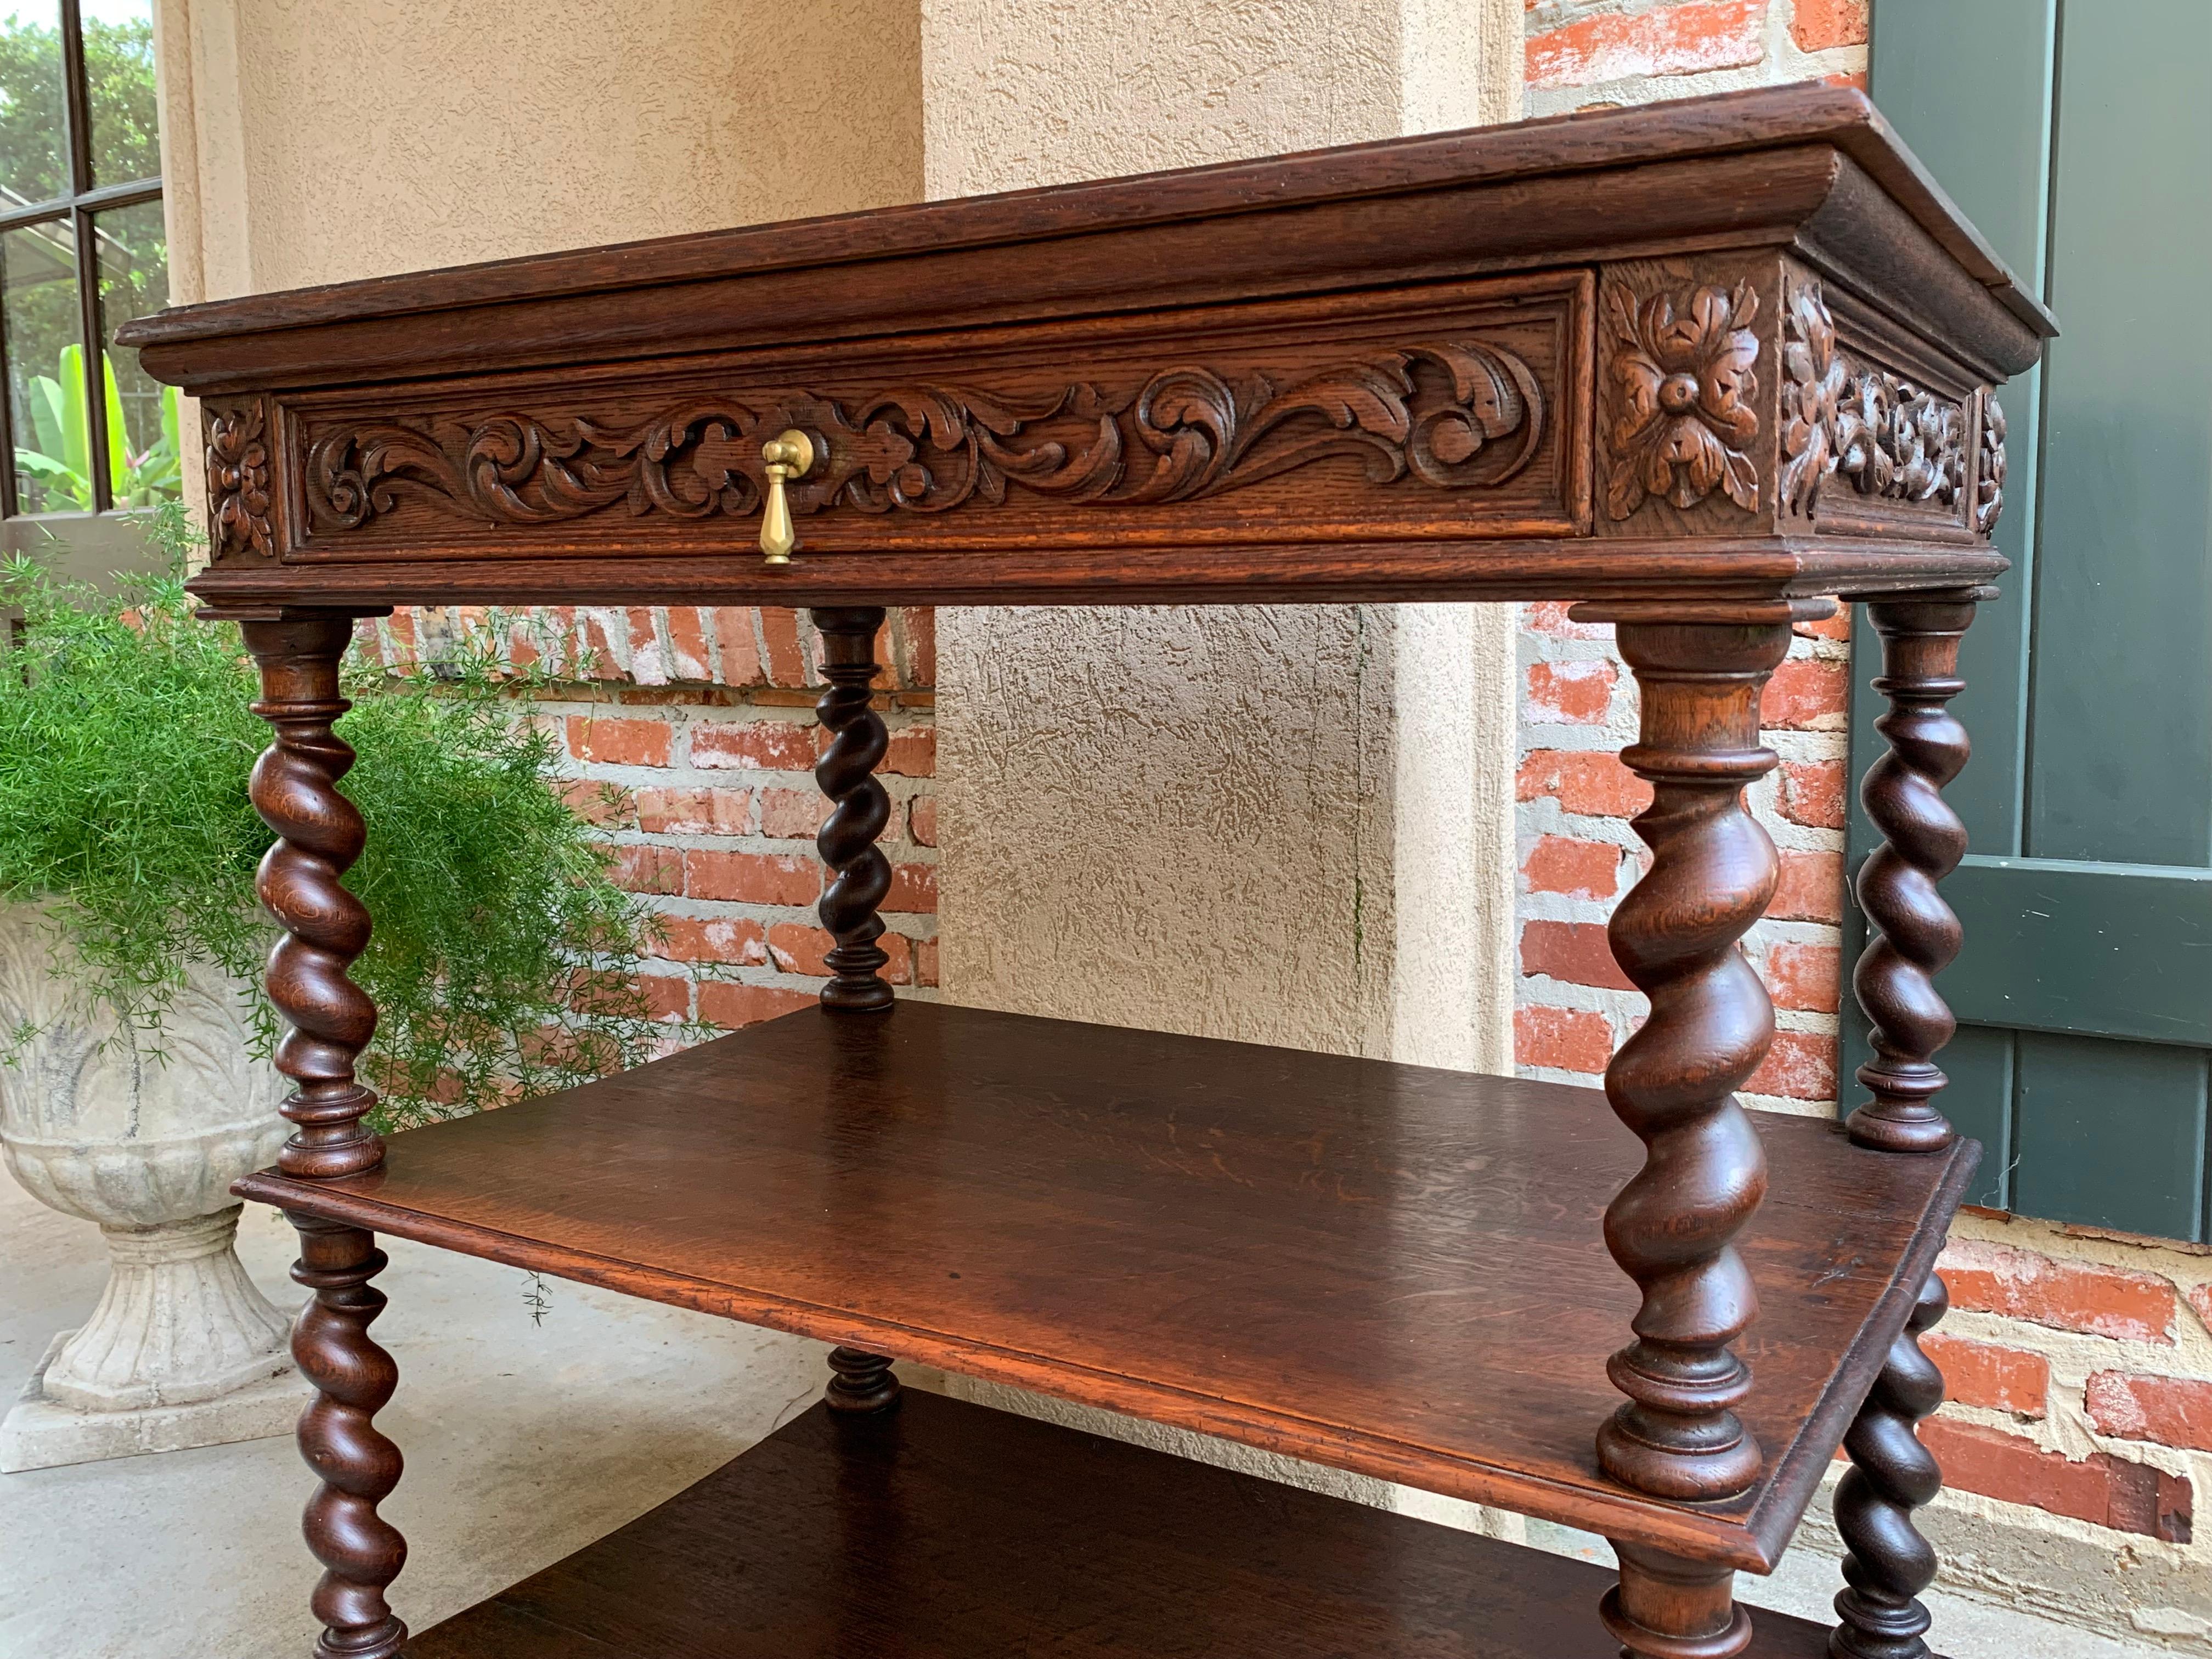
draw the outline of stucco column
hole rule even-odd
[[[956,1000],[1024,1011],[1503,1072],[1510,1067],[1514,631],[1505,606],[1421,605],[1089,611],[965,609],[940,613],[941,933],[945,993]],[[922,0],[924,160],[928,195],[956,196],[1516,118],[1522,100],[1519,0],[1277,0],[1195,7],[1170,0],[1103,6],[1071,0]]]
[[[416,0],[156,0],[173,291],[179,302],[910,201],[920,194],[917,0],[726,0],[707,15],[689,0],[474,0],[465,6]]]
[[[939,611],[940,931],[945,992],[953,1000],[1027,1012],[1502,1072],[1511,1068],[1515,614],[1510,606],[1410,605]],[[928,195],[953,197],[1519,118],[1522,0],[1245,0],[1194,8],[1182,1],[922,0],[924,157]],[[958,1391],[1482,1529],[1514,1534],[1517,1520],[1221,1443],[955,1381]]]
[[[729,0],[707,21],[688,0],[154,0],[172,302],[178,303],[908,201],[921,195],[917,0]],[[200,445],[186,443],[185,500],[202,501]]]

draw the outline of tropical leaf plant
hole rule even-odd
[[[27,400],[36,448],[17,446],[15,460],[21,474],[43,485],[45,510],[90,512],[94,505],[83,347],[73,343],[61,349],[58,376],[33,375]],[[119,507],[152,507],[179,497],[181,487],[180,404],[177,387],[163,386],[159,402],[160,431],[144,449],[133,452],[113,364],[102,356],[109,482],[113,504]]]

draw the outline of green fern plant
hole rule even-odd
[[[552,742],[509,701],[514,678],[465,650],[432,678],[349,659],[345,687],[356,705],[338,727],[360,756],[343,786],[370,825],[367,848],[345,880],[374,915],[374,938],[352,972],[380,1006],[380,1024],[363,1070],[382,1093],[387,1126],[427,1120],[562,1087],[641,1063],[695,1032],[651,1019],[635,977],[653,921],[645,906],[608,879],[608,855],[549,778]],[[254,901],[254,867],[272,838],[247,801],[247,775],[268,729],[247,710],[258,685],[234,625],[196,622],[180,574],[194,535],[175,506],[155,517],[173,568],[106,595],[56,582],[40,564],[20,557],[0,566],[0,604],[20,608],[23,622],[0,665],[0,902],[38,901],[76,948],[81,991],[115,1007],[130,1037],[158,1054],[161,1024],[191,957],[210,958],[247,984],[264,1046],[279,1030],[258,981],[275,929]]]

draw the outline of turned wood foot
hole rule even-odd
[[[884,1410],[896,1403],[902,1388],[892,1370],[892,1358],[841,1346],[831,1351],[829,1362],[834,1374],[825,1390],[825,1402],[832,1411],[863,1413]]]
[[[1760,690],[1790,643],[1789,611],[1775,606],[1747,621],[1715,620],[1709,606],[1681,620],[1656,606],[1578,606],[1577,617],[1617,621],[1620,647],[1639,678],[1642,736],[1621,758],[1654,787],[1654,802],[1634,823],[1654,854],[1650,872],[1617,906],[1608,933],[1622,971],[1650,1000],[1647,1022],[1620,1047],[1606,1074],[1606,1092],[1618,1116],[1646,1144],[1647,1162],[1608,1206],[1604,1226],[1609,1251],[1644,1293],[1631,1343],[1609,1361],[1608,1376],[1629,1401],[1598,1433],[1600,1464],[1611,1477],[1643,1492],[1683,1500],[1719,1499],[1747,1489],[1761,1468],[1761,1450],[1735,1413],[1752,1387],[1749,1370],[1730,1347],[1758,1311],[1751,1276],[1730,1242],[1758,1208],[1768,1179],[1759,1137],[1733,1096],[1764,1060],[1775,1030],[1769,998],[1737,943],[1765,909],[1778,878],[1775,852],[1741,800],[1744,787],[1775,766],[1776,756],[1759,744]]]
[[[317,1391],[300,1419],[296,1436],[301,1454],[322,1481],[304,1512],[303,1530],[310,1549],[326,1569],[310,1602],[324,1629],[315,1650],[319,1659],[393,1659],[407,1638],[407,1626],[391,1611],[384,1592],[404,1566],[407,1548],[403,1536],[377,1510],[402,1476],[402,1454],[372,1423],[397,1387],[397,1364],[368,1334],[387,1299],[368,1283],[387,1263],[370,1232],[293,1212],[302,1252],[291,1276],[314,1293],[297,1318],[291,1349],[300,1371]]]
[[[1931,1583],[1938,1569],[1935,1551],[1912,1524],[1912,1512],[1932,1500],[1941,1488],[1941,1468],[1917,1437],[1916,1425],[1941,1406],[1945,1388],[1941,1372],[1920,1349],[1919,1338],[1948,1311],[1948,1296],[1941,1279],[1931,1273],[1844,1443],[1853,1465],[1839,1482],[1834,1503],[1838,1528],[1847,1548],[1842,1569],[1848,1583],[1833,1603],[1841,1622],[1830,1638],[1833,1659],[1927,1659],[1929,1650],[1923,1638],[1932,1620],[1917,1597]]]
[[[1753,1633],[1750,1618],[1733,1600],[1734,1570],[1614,1540],[1613,1547],[1620,1561],[1620,1582],[1602,1598],[1600,1612],[1607,1630],[1622,1644],[1623,1659],[1731,1659],[1748,1647]]]
[[[1862,1146],[1905,1152],[1939,1152],[1955,1139],[1954,1128],[1933,1103],[1948,1079],[1931,1058],[1954,1036],[1956,1022],[1933,981],[1960,949],[1960,926],[1936,886],[1958,864],[1966,850],[1966,826],[1940,793],[1960,772],[1971,753],[1966,731],[1947,706],[1965,687],[1956,672],[1961,638],[1985,589],[1966,592],[1904,597],[1869,603],[1869,613],[1882,643],[1884,673],[1872,683],[1891,706],[1874,724],[1890,746],[1869,769],[1861,786],[1861,802],[1884,840],[1860,867],[1855,890],[1871,931],[1853,975],[1854,990],[1870,1025],[1874,1058],[1856,1068],[1856,1078],[1874,1096],[1846,1120],[1852,1139]]]
[[[820,995],[825,1007],[860,1011],[888,1009],[895,1000],[891,988],[879,975],[889,956],[876,942],[885,929],[878,912],[890,888],[890,866],[877,844],[890,817],[889,795],[873,775],[888,749],[886,726],[872,708],[871,685],[878,671],[873,649],[885,612],[875,607],[814,608],[811,615],[823,642],[823,673],[830,684],[816,705],[818,719],[834,737],[815,767],[818,787],[837,805],[818,833],[817,848],[834,876],[817,907],[822,923],[836,942],[825,958],[833,976]]]

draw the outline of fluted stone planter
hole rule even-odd
[[[0,907],[0,1030],[29,1033],[0,1070],[0,1149],[17,1181],[43,1204],[101,1227],[112,1263],[106,1291],[84,1326],[58,1335],[0,1430],[0,1470],[13,1470],[256,1437],[288,1431],[303,1398],[287,1353],[288,1321],[249,1280],[233,1248],[241,1206],[228,1195],[233,1180],[272,1161],[289,1128],[276,1109],[285,1091],[273,1066],[250,1055],[248,1018],[236,984],[212,968],[198,966],[155,1037],[122,1038],[111,1010],[90,1008],[55,963],[50,931],[34,906]]]

